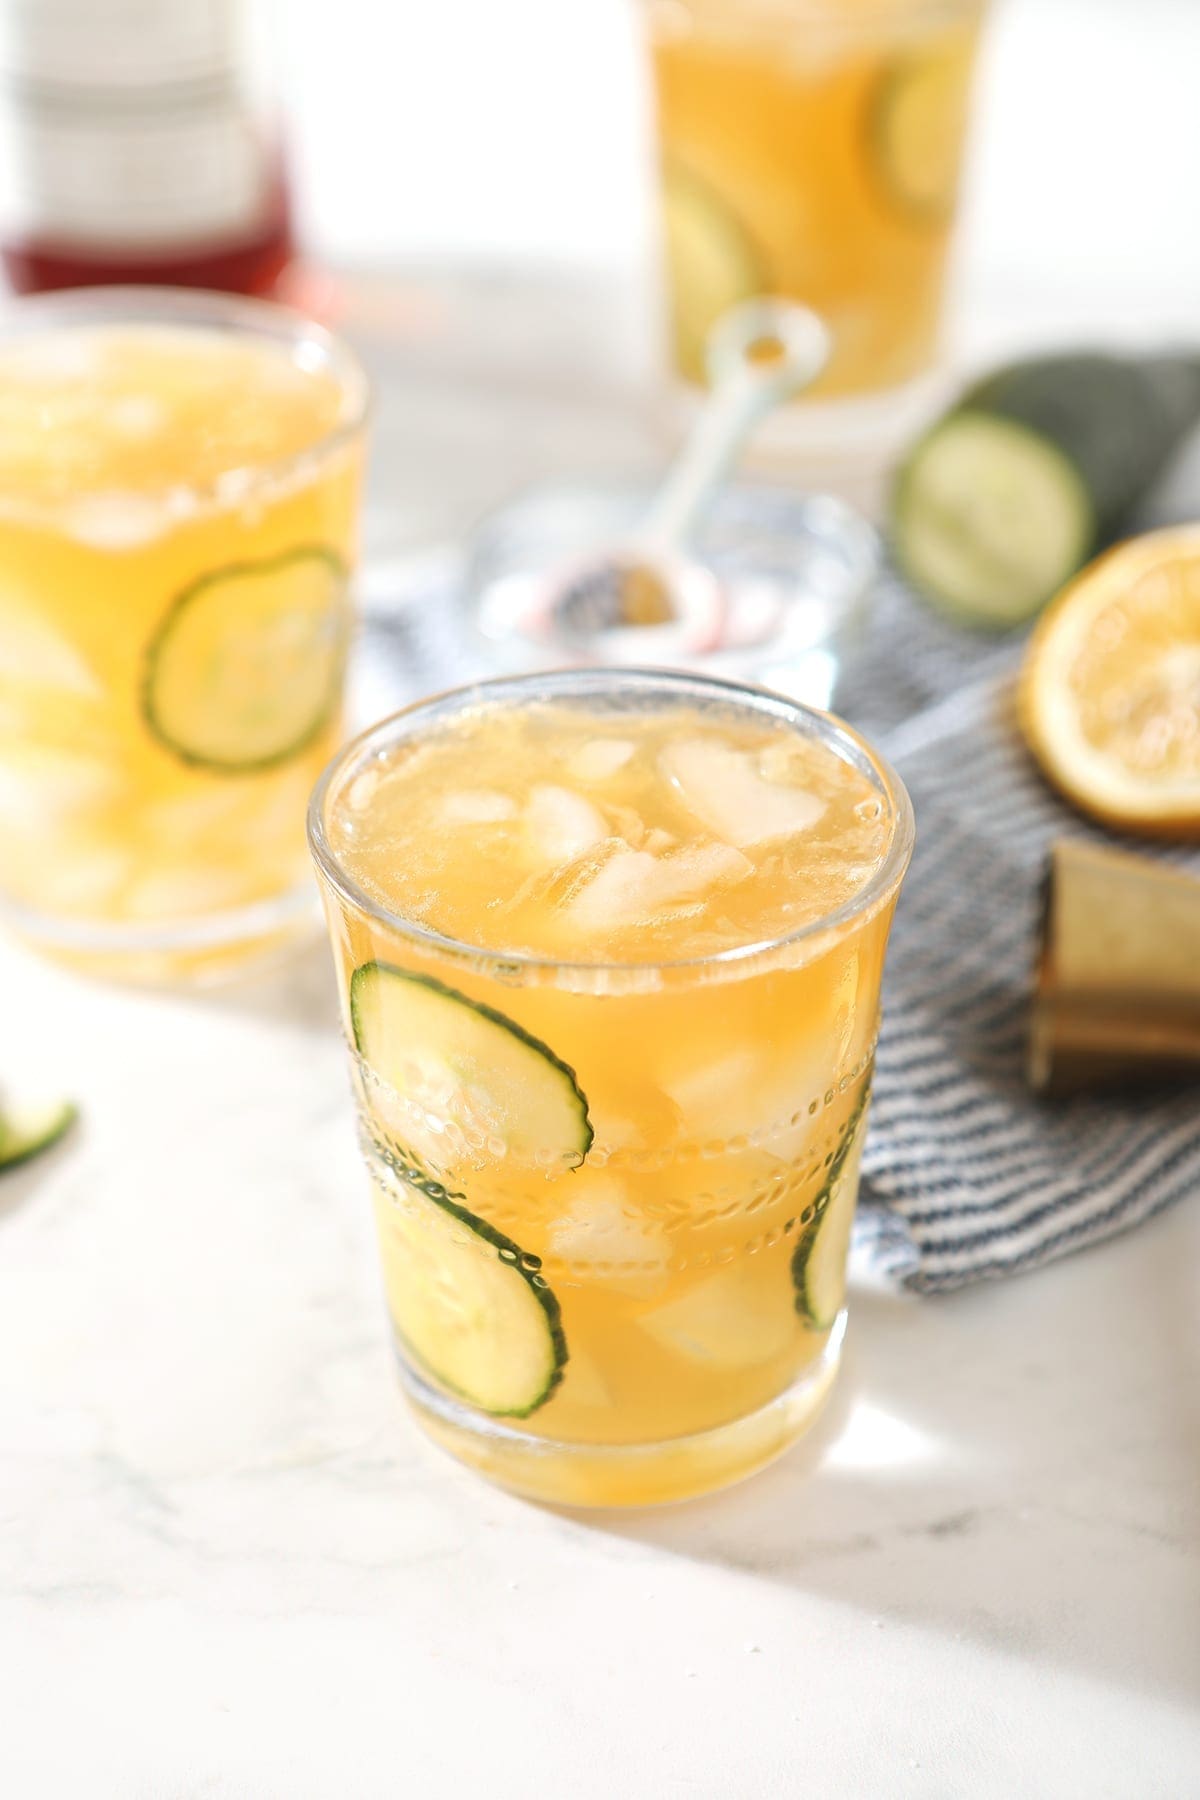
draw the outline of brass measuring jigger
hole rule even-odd
[[[1069,839],[1053,845],[1046,878],[1035,978],[1028,1065],[1030,1082],[1039,1093],[1063,1094],[1098,1085],[1191,1075],[1200,1079],[1200,877],[1143,856]]]

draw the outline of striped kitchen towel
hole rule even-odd
[[[884,989],[884,1017],[864,1171],[858,1250],[908,1288],[932,1293],[1038,1266],[1135,1225],[1200,1186],[1200,1101],[1196,1089],[1039,1101],[1024,1077],[1031,974],[1041,879],[1050,842],[1065,834],[1110,841],[1061,804],[1043,784],[1022,746],[1012,716],[1012,650],[985,652],[1004,666],[882,734],[881,742],[912,793],[918,841],[896,915]],[[1200,858],[1179,859],[1200,872]]]

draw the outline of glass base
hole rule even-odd
[[[734,1484],[773,1462],[811,1428],[829,1395],[839,1366],[846,1325],[844,1309],[833,1326],[822,1356],[791,1387],[754,1413],[704,1432],[650,1443],[592,1445],[537,1437],[475,1411],[434,1388],[397,1352],[406,1397],[428,1435],[451,1455],[504,1488],[536,1501],[581,1509],[653,1506],[696,1497]]]
[[[113,923],[48,915],[0,894],[0,923],[35,951],[88,976],[137,985],[193,988],[219,985],[282,960],[320,931],[320,909],[314,888],[307,884],[245,907],[167,922]]]

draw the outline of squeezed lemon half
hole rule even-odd
[[[1158,531],[1120,545],[1097,560],[1063,590],[1041,619],[1026,653],[1018,695],[1018,714],[1024,736],[1046,775],[1074,804],[1103,822],[1123,829],[1200,839],[1200,524]]]

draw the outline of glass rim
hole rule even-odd
[[[841,718],[748,683],[666,669],[604,668],[533,672],[482,679],[413,701],[361,732],[334,755],[317,780],[307,808],[307,842],[319,875],[344,904],[422,949],[479,966],[571,976],[585,983],[608,974],[647,979],[657,974],[727,968],[774,956],[802,943],[815,942],[876,911],[895,894],[910,862],[915,830],[911,800],[899,775],[882,755]],[[325,829],[325,805],[337,782],[374,750],[397,739],[397,727],[426,717],[442,719],[511,695],[547,700],[562,697],[619,697],[622,692],[663,691],[749,708],[795,726],[802,722],[844,761],[871,777],[891,807],[892,829],[884,858],[863,887],[838,907],[795,929],[697,956],[643,960],[601,958],[590,961],[472,944],[407,918],[372,898],[342,866]]]
[[[252,467],[249,482],[237,490],[236,501],[290,477],[355,440],[365,428],[371,409],[371,385],[359,358],[342,337],[297,308],[275,301],[210,290],[158,285],[114,284],[56,290],[38,294],[6,297],[0,305],[0,345],[8,346],[43,320],[47,331],[66,324],[101,323],[224,329],[234,335],[267,338],[296,349],[305,344],[314,346],[338,385],[341,405],[339,418],[308,445]],[[235,504],[234,498],[221,492],[221,476],[206,482],[171,482],[169,491],[224,506]]]

